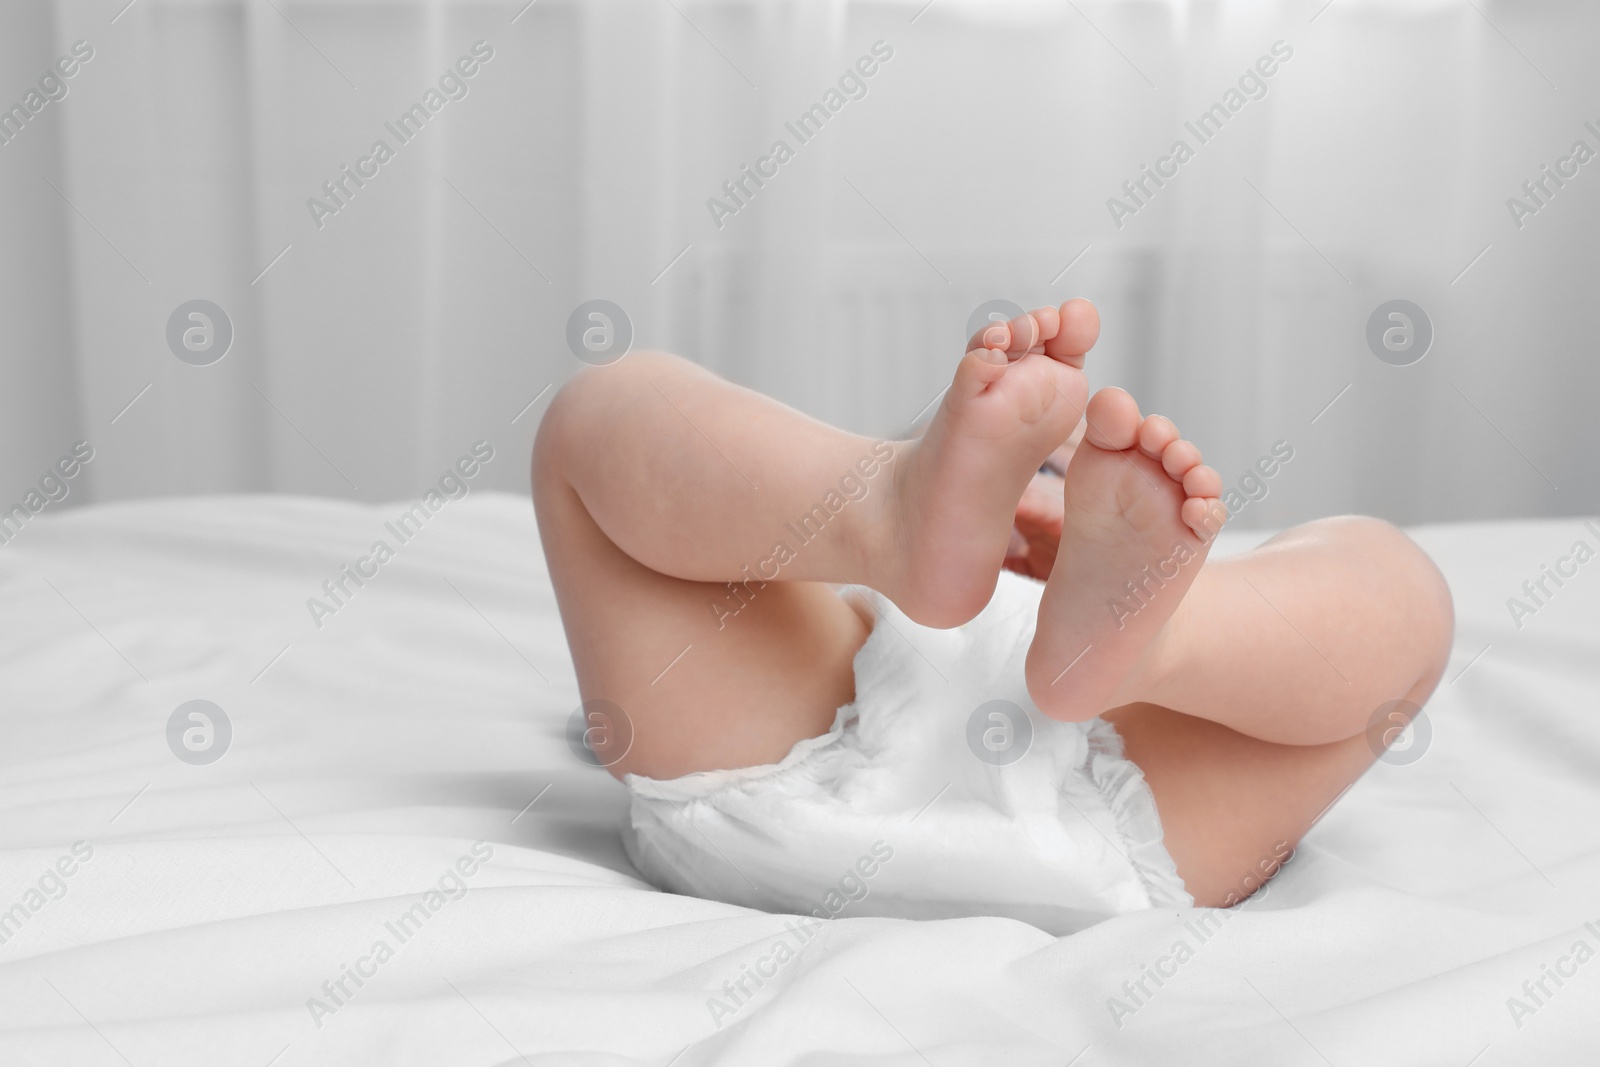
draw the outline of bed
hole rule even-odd
[[[1191,1064],[1476,1065],[1593,1062],[1600,1010],[1600,563],[1572,556],[1575,541],[1600,548],[1600,533],[1576,519],[1418,528],[1413,534],[1440,561],[1458,600],[1456,652],[1426,720],[1324,816],[1268,891],[1230,913],[1154,911],[1112,920],[1061,940],[1015,920],[832,919],[779,964],[772,946],[798,938],[790,918],[655,891],[631,869],[620,844],[623,788],[572,753],[566,724],[579,699],[528,502],[477,492],[446,504],[403,543],[385,526],[407,508],[251,495],[102,505],[41,516],[0,549],[5,734],[0,753],[0,1062],[8,1064],[630,1064]],[[1218,551],[1239,551],[1263,536],[1229,531]],[[390,541],[394,558],[362,564],[376,540]]]

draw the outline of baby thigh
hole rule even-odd
[[[596,750],[614,776],[635,773],[665,780],[698,771],[778,762],[798,740],[827,732],[838,708],[854,699],[853,658],[869,631],[860,614],[826,584],[803,582],[708,583],[684,580],[659,573],[633,559],[608,539],[560,477],[535,470],[535,494],[541,537],[584,702],[607,701],[622,720],[611,732],[627,741],[623,751]]]
[[[1320,745],[1284,745],[1249,736],[1221,724],[1149,704],[1134,704],[1106,714],[1123,738],[1127,757],[1140,767],[1154,796],[1167,847],[1187,888],[1199,907],[1228,907],[1248,897],[1276,872],[1317,819],[1377,759],[1364,734]]]

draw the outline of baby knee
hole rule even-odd
[[[1360,554],[1383,580],[1393,584],[1393,599],[1405,614],[1429,660],[1427,669],[1442,669],[1453,644],[1454,616],[1453,599],[1447,582],[1433,559],[1407,534],[1389,522],[1364,516],[1351,516],[1332,521],[1342,524],[1344,535],[1355,541]]]
[[[681,371],[681,366],[692,366],[680,358],[664,353],[646,351],[632,354],[614,364],[584,367],[559,387],[550,402],[541,421],[534,443],[534,477],[574,449],[584,449],[598,437],[609,436],[618,420],[626,417],[632,398],[650,390],[656,382]]]
[[[1374,604],[1374,610],[1400,610],[1406,615],[1407,628],[1429,639],[1425,642],[1441,656],[1447,656],[1453,636],[1453,600],[1445,578],[1429,555],[1401,529],[1386,521],[1368,516],[1348,515],[1318,520],[1307,525],[1314,535],[1358,563],[1363,576],[1379,588],[1375,591],[1382,601]]]

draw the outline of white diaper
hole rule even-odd
[[[1193,905],[1166,849],[1151,791],[1108,722],[1058,723],[1039,712],[1026,692],[1023,667],[1043,585],[1005,571],[991,603],[975,620],[949,631],[914,624],[883,597],[870,596],[880,617],[855,659],[856,701],[839,709],[829,733],[798,742],[779,764],[690,774],[670,781],[627,775],[632,802],[623,838],[631,860],[648,879],[670,891],[776,912],[819,916],[887,916],[926,919],[987,915],[1014,917],[1061,936],[1125,911]]]

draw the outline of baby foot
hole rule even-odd
[[[1043,713],[1064,721],[1083,721],[1136,698],[1131,684],[1157,647],[1164,626],[1188,590],[1227,514],[1219,499],[1221,479],[1212,468],[1201,465],[1201,454],[1164,416],[1141,417],[1133,398],[1120,389],[1103,389],[1088,403],[1086,435],[1065,473],[1062,549],[1043,593],[1036,632],[1026,660],[1029,693]]]
[[[974,338],[924,436],[904,447],[896,463],[889,543],[883,550],[885,578],[878,586],[909,618],[932,627],[951,628],[976,616],[990,600],[1008,549],[1016,503],[1044,459],[1067,439],[1082,417],[1088,392],[1081,365],[1098,335],[1098,316],[1091,302],[1075,299],[986,327]]]

